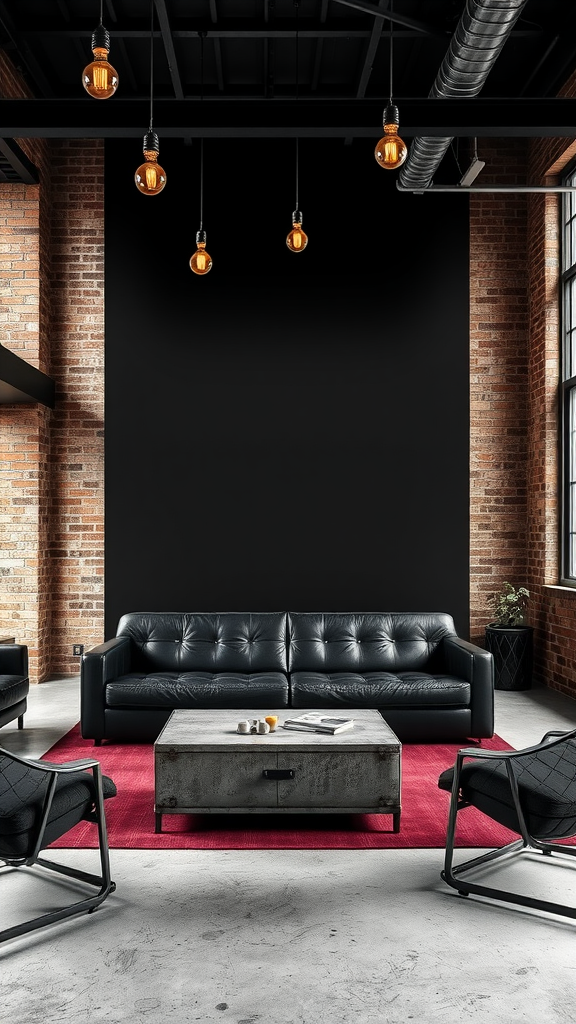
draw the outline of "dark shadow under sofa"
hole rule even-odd
[[[174,708],[256,708],[264,713],[281,708],[324,708],[328,709],[377,708],[401,741],[454,741],[492,737],[494,730],[494,690],[492,654],[458,637],[451,614],[439,612],[132,612],[121,616],[116,637],[84,653],[81,665],[81,733],[85,739],[121,741],[154,741]]]

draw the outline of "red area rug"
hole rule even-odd
[[[79,758],[96,757],[117,786],[118,795],[106,801],[110,848],[148,849],[353,849],[444,848],[450,795],[438,788],[437,781],[441,772],[454,764],[457,750],[467,744],[404,744],[402,750],[402,812],[400,833],[393,834],[391,815],[365,814],[320,814],[316,815],[246,814],[166,815],[163,819],[163,834],[154,833],[154,774],[153,745],[109,743],[95,748],[92,741],[82,739],[78,725],[44,755],[45,761],[62,762]],[[473,807],[459,815],[456,846],[485,848],[502,845],[517,836],[488,819]],[[90,848],[97,846],[95,826],[82,822],[54,845],[67,848]],[[481,746],[491,749],[512,749],[496,735]]]

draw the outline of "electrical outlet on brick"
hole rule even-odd
[[[74,644],[73,647],[73,656],[81,657],[83,655],[84,651],[84,645],[82,644]]]

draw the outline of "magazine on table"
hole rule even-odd
[[[349,718],[325,715],[321,713],[309,712],[284,721],[283,728],[309,732],[318,732],[330,734],[336,734],[351,728],[354,726],[354,720]]]

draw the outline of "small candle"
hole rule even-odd
[[[268,724],[270,728],[270,731],[275,731],[277,725],[278,719],[278,715],[269,715],[265,717],[265,720]]]

